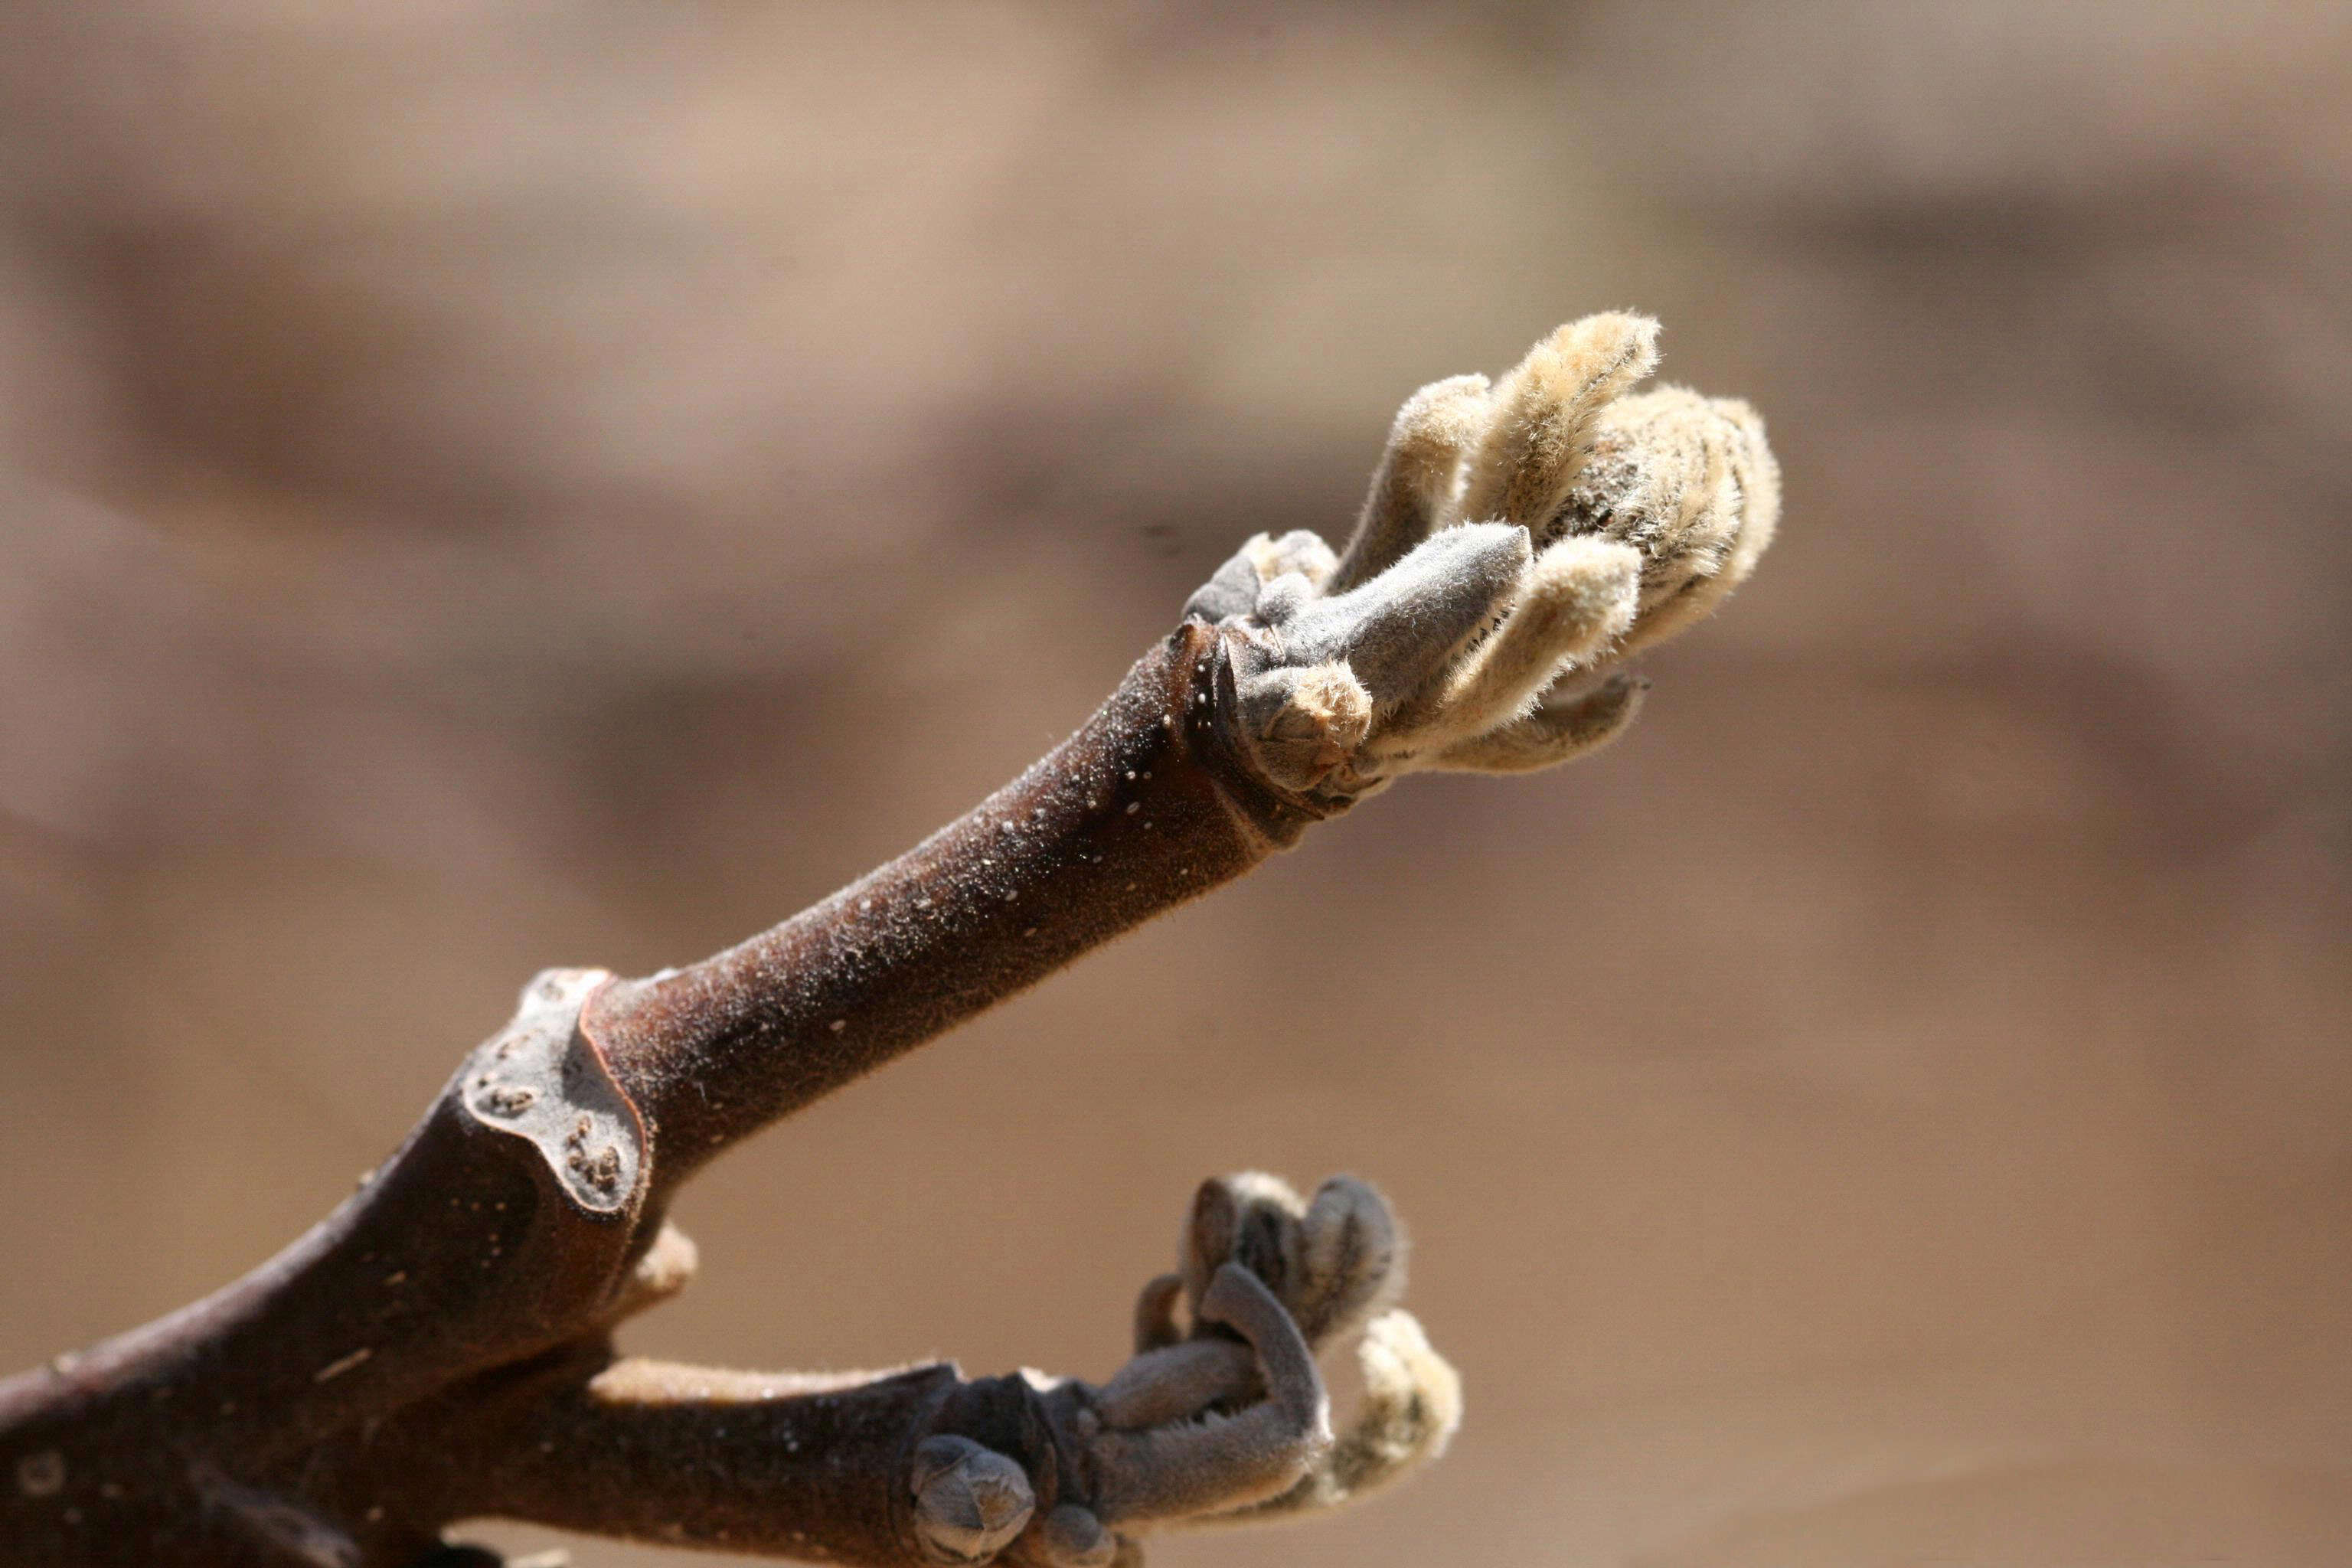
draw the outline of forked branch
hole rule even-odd
[[[822,1378],[690,1368],[616,1357],[611,1330],[688,1282],[694,1249],[664,1218],[677,1186],[720,1151],[1160,911],[1238,875],[1322,819],[1418,769],[1524,772],[1595,749],[1623,731],[1640,700],[1625,658],[1707,613],[1754,566],[1778,515],[1778,476],[1752,413],[1680,391],[1629,392],[1655,364],[1654,322],[1601,315],[1560,329],[1496,386],[1469,376],[1425,387],[1400,413],[1354,537],[1341,553],[1307,531],[1249,541],[1077,733],[958,823],[800,916],[697,965],[635,982],[589,970],[548,971],[527,988],[517,1018],[472,1054],[399,1151],[337,1212],[256,1273],[175,1315],[0,1384],[0,1532],[17,1563],[392,1567],[495,1560],[443,1540],[453,1521],[495,1514],[653,1541],[876,1565],[996,1561],[1055,1568],[1133,1560],[1144,1531],[1312,1512],[1381,1485],[1441,1450],[1460,1413],[1454,1374],[1393,1300],[1403,1280],[1396,1221],[1372,1188],[1337,1177],[1307,1202],[1263,1175],[1208,1183],[1183,1227],[1178,1271],[1144,1288],[1132,1359],[1102,1386],[1029,1373],[971,1380],[948,1364]],[[1349,1428],[1334,1436],[1316,1352],[1359,1336],[1368,1394]]]

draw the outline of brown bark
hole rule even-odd
[[[1104,707],[1072,737],[979,806],[908,853],[784,923],[700,963],[652,980],[614,983],[591,1001],[583,1025],[665,1150],[657,1184],[681,1180],[713,1152],[1030,985],[1099,943],[1244,871],[1339,805],[1277,792],[1253,774],[1220,730],[1217,681],[1232,682],[1216,630],[1192,619],[1139,662]]]
[[[692,1248],[661,1222],[671,1193],[719,1150],[1047,974],[1091,947],[1246,869],[1336,806],[1278,792],[1252,773],[1230,734],[1232,676],[1219,631],[1195,618],[1143,658],[1089,722],[1022,776],[914,850],[787,922],[691,968],[637,982],[553,971],[533,984],[516,1020],[474,1053],[396,1153],[329,1218],[247,1278],[179,1313],[0,1384],[0,1522],[11,1563],[404,1565],[429,1560],[451,1521],[496,1514],[626,1536],[877,1565],[922,1562],[902,1480],[917,1442],[950,1431],[1015,1458],[1045,1513],[1075,1463],[1060,1411],[1018,1378],[970,1382],[944,1364],[834,1383],[614,1361],[612,1324],[683,1285]]]
[[[909,853],[793,920],[688,969],[628,983],[594,971],[548,971],[526,991],[517,1018],[471,1055],[400,1152],[334,1215],[254,1274],[182,1312],[0,1387],[0,1537],[27,1563],[408,1565],[432,1554],[451,1521],[490,1512],[626,1535],[874,1564],[1004,1558],[1031,1568],[1100,1568],[1129,1549],[1113,1529],[1312,1505],[1351,1489],[1312,1467],[1335,1452],[1314,1352],[1321,1301],[1396,1282],[1393,1249],[1348,1241],[1395,1233],[1381,1199],[1359,1183],[1328,1183],[1311,1210],[1263,1186],[1205,1189],[1195,1217],[1255,1216],[1193,1237],[1183,1290],[1206,1352],[1171,1353],[1157,1325],[1108,1390],[922,1368],[833,1386],[614,1360],[611,1325],[683,1286],[692,1247],[662,1222],[672,1194],[715,1153],[1160,911],[1238,875],[1357,796],[1424,766],[1514,772],[1592,750],[1631,721],[1634,687],[1616,660],[1707,610],[1751,568],[1778,516],[1777,475],[1752,412],[1677,392],[1619,397],[1654,361],[1655,322],[1612,314],[1570,324],[1542,342],[1491,399],[1449,382],[1406,405],[1346,565],[1309,532],[1246,543],[1084,727],[1018,779]],[[1396,1385],[1366,1454],[1433,1454],[1459,1401]],[[1420,1344],[1427,1390],[1453,1389],[1453,1373]],[[1497,497],[1503,517],[1455,515],[1464,494]]]

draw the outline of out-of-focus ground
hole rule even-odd
[[[1158,1564],[2120,1567],[2341,1565],[2352,1503],[2352,15],[2340,6],[2104,4],[1215,7],[120,4],[9,7],[0,56],[0,1364],[126,1328],[241,1273],[336,1202],[544,963],[680,961],[788,913],[956,814],[1072,727],[1244,534],[1305,525],[1343,533],[1394,404],[1440,374],[1503,367],[1557,320],[1622,305],[1664,318],[1670,376],[1759,403],[1787,467],[1783,540],[1720,620],[1655,659],[1649,716],[1612,753],[1536,782],[1415,779],[1270,867],[768,1135],[688,1194],[705,1274],[634,1346],[740,1364],[872,1365],[929,1353],[1103,1375],[1198,1176],[1244,1165],[1381,1179],[1418,1233],[1413,1304],[1467,1377],[1470,1416],[1452,1458],[1404,1494],[1302,1531],[1169,1542]],[[588,1568],[690,1560],[583,1542]]]

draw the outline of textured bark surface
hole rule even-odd
[[[918,847],[790,921],[697,965],[646,980],[613,983],[592,999],[583,1025],[664,1148],[656,1186],[682,1179],[713,1152],[1033,984],[1101,942],[1243,872],[1339,806],[1279,793],[1252,775],[1219,725],[1218,680],[1232,685],[1217,630],[1192,619],[1140,661],[1095,718],[1017,779]]]
[[[517,1019],[474,1053],[399,1151],[328,1219],[247,1278],[171,1317],[0,1384],[0,1531],[13,1563],[407,1565],[433,1552],[450,1521],[495,1514],[625,1536],[875,1565],[921,1561],[903,1479],[919,1440],[950,1431],[1015,1458],[1048,1510],[1066,1464],[1036,1392],[1019,1378],[967,1382],[947,1365],[831,1380],[615,1361],[612,1324],[684,1285],[692,1247],[662,1222],[676,1186],[722,1148],[1030,984],[1096,944],[1248,868],[1322,814],[1250,778],[1221,730],[1219,631],[1194,619],[1144,657],[1091,721],[1020,778],[906,856],[777,928],[689,969],[632,983],[591,971],[549,971],[527,990]]]
[[[1491,390],[1476,376],[1425,388],[1401,410],[1345,560],[1310,530],[1250,538],[1078,731],[956,824],[802,915],[702,963],[630,983],[596,969],[543,971],[508,1026],[470,1054],[406,1145],[329,1220],[256,1273],[190,1310],[0,1387],[0,1447],[18,1482],[3,1503],[34,1562],[302,1562],[355,1568],[417,1562],[457,1519],[488,1513],[645,1538],[866,1563],[1010,1562],[1024,1568],[1108,1568],[1142,1530],[1325,1509],[1385,1484],[1442,1451],[1460,1417],[1459,1380],[1402,1310],[1402,1244],[1385,1199],[1355,1177],[1327,1180],[1311,1202],[1263,1173],[1209,1182],[1197,1195],[1174,1283],[1148,1286],[1132,1358],[1105,1386],[1030,1375],[970,1384],[944,1368],[810,1390],[798,1381],[615,1360],[612,1325],[685,1285],[694,1250],[664,1219],[676,1190],[717,1152],[1295,841],[1307,826],[1415,771],[1529,772],[1599,749],[1633,721],[1642,688],[1624,658],[1702,617],[1747,578],[1778,525],[1779,472],[1752,409],[1681,391],[1626,395],[1657,363],[1655,321],[1608,311],[1557,328]],[[1317,1351],[1358,1332],[1366,1393],[1346,1443],[1335,1437]]]

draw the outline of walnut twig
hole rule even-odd
[[[0,1534],[16,1563],[208,1568],[456,1568],[498,1558],[445,1540],[454,1521],[499,1515],[628,1538],[885,1567],[993,1561],[1048,1568],[1132,1562],[1147,1531],[1311,1513],[1384,1486],[1440,1453],[1461,1415],[1458,1380],[1393,1300],[1403,1280],[1396,1220],[1372,1188],[1337,1177],[1307,1201],[1264,1175],[1211,1182],[1194,1201],[1175,1270],[1142,1292],[1132,1358],[1103,1385],[1026,1374],[970,1379],[950,1364],[819,1376],[687,1367],[617,1355],[614,1327],[686,1286],[696,1251],[666,1217],[677,1190],[716,1154],[1152,916],[1239,875],[1356,800],[1417,769],[1521,772],[1589,752],[1623,730],[1639,698],[1626,658],[1709,612],[1755,565],[1778,513],[1777,473],[1751,412],[1681,391],[1629,392],[1655,363],[1654,323],[1617,314],[1561,328],[1496,386],[1467,376],[1424,387],[1399,414],[1354,537],[1339,554],[1307,531],[1251,540],[1072,737],[955,824],[808,910],[705,961],[636,981],[586,968],[546,971],[361,1190],[269,1263],[182,1311],[0,1384]],[[1335,1435],[1316,1352],[1356,1335],[1367,1394]]]

